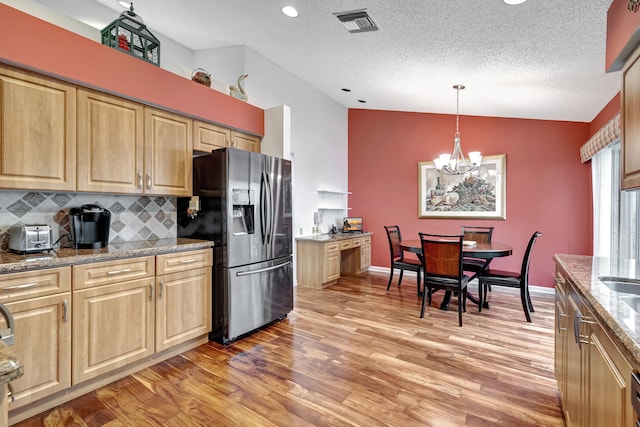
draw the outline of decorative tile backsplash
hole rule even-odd
[[[71,208],[87,204],[98,204],[111,211],[111,228],[109,242],[113,243],[163,238],[175,238],[177,234],[177,202],[175,197],[117,195],[99,194],[39,192],[9,191],[0,191],[0,250],[6,251],[8,247],[8,231],[11,226],[22,224],[43,224],[52,226],[54,242],[66,234],[70,232],[68,213]]]

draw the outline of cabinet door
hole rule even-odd
[[[622,155],[621,159],[622,177],[622,181],[621,185],[622,189],[630,189],[640,187],[640,81],[640,50],[638,50],[626,66],[622,74],[622,87],[621,92],[622,114],[621,118],[622,132]]]
[[[583,365],[583,361],[582,346],[579,346],[575,339],[573,332],[578,330],[579,326],[575,314],[581,310],[580,300],[575,291],[567,290],[567,305],[569,318],[569,329],[572,333],[568,341],[567,349],[566,368],[566,402],[562,402],[568,427],[572,427],[582,426],[583,420],[583,405],[585,398],[582,385]]]
[[[10,409],[18,408],[71,386],[71,292],[61,294],[31,299],[5,304],[11,312],[15,321],[15,344],[10,348],[23,365],[24,373],[22,377],[11,382],[16,400],[8,405]],[[7,326],[2,318],[2,329]]]
[[[361,247],[361,255],[360,257],[361,261],[361,265],[359,269],[364,270],[371,266],[371,248],[370,244],[366,244]]]
[[[83,89],[78,89],[78,159],[77,164],[78,178],[77,191],[129,193],[142,193],[143,176],[144,118],[142,105],[120,98]]]
[[[164,111],[151,108],[145,108],[145,138],[144,153],[145,161],[144,182],[145,194],[151,194],[181,196],[190,196],[192,187],[192,120],[182,116]]]
[[[189,271],[158,276],[156,281],[157,285],[156,300],[156,351],[162,351],[175,345],[207,334],[211,329],[211,268],[207,267]]]
[[[138,280],[74,291],[73,326],[73,364],[72,381],[74,385],[121,367],[154,354],[154,278]]]
[[[261,151],[260,143],[261,139],[260,137],[242,133],[235,131],[231,131],[231,146],[238,149],[260,153]]]
[[[599,324],[591,325],[591,331],[589,349],[589,368],[587,389],[588,389],[589,403],[585,405],[588,412],[589,425],[593,427],[602,426],[621,427],[635,425],[633,408],[631,402],[631,378],[632,368]]]
[[[325,253],[324,278],[323,283],[324,283],[336,280],[340,277],[341,262],[341,258],[340,251],[333,251]]]
[[[223,148],[230,146],[230,136],[231,132],[230,129],[208,123],[195,120],[194,123],[194,133],[193,131],[194,139],[193,150],[195,150],[209,153],[213,150]]]
[[[566,301],[566,297],[564,289],[565,283],[561,275],[556,274],[555,301],[555,322],[554,345],[554,368],[560,394],[561,400],[565,402],[566,396],[566,366],[567,348],[569,337],[567,326]]]
[[[76,187],[76,93],[75,86],[56,80],[0,65],[0,130],[0,188],[75,191]]]

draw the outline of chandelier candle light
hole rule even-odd
[[[472,171],[480,165],[482,158],[481,153],[477,151],[469,152],[469,161],[465,158],[462,152],[460,144],[459,119],[459,94],[460,90],[465,89],[464,85],[458,84],[453,86],[457,93],[456,120],[456,130],[454,138],[454,149],[452,154],[441,154],[438,158],[434,159],[435,168],[441,173],[451,175],[461,175]]]

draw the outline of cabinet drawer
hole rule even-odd
[[[352,240],[346,240],[340,242],[340,249],[343,250],[347,249],[352,248]]]
[[[204,249],[202,250],[192,251],[159,255],[156,258],[156,274],[159,275],[184,271],[193,270],[198,268],[207,267],[212,265],[212,249]]]
[[[335,243],[331,243],[325,244],[325,253],[333,252],[335,251],[339,251],[339,245],[336,241]]]
[[[352,247],[360,247],[362,244],[362,240],[360,239],[353,239],[352,242]]]
[[[123,259],[82,265],[73,266],[73,289],[76,290],[137,279],[155,276],[155,257],[154,256],[143,257]]]
[[[363,247],[365,245],[370,245],[371,243],[371,237],[369,236],[365,237],[364,237],[361,239]]]
[[[5,303],[20,300],[27,298],[39,297],[64,292],[70,291],[71,287],[71,267],[61,267],[49,269],[0,275],[0,302]]]

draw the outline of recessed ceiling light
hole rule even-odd
[[[523,3],[527,0],[503,0],[505,4],[512,5],[518,5]]]
[[[131,4],[130,2],[119,0],[121,1],[118,1],[119,4],[124,7],[128,9],[128,7],[129,9]]]
[[[282,11],[286,16],[294,18],[298,16],[298,11],[292,6],[284,6],[282,9]]]

